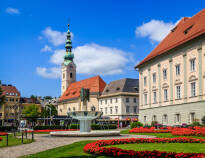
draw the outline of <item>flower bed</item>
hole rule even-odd
[[[132,157],[138,157],[142,158],[147,157],[155,158],[156,157],[165,158],[169,157],[182,158],[195,158],[204,157],[205,155],[205,154],[199,153],[180,153],[170,152],[150,151],[142,151],[126,150],[114,147],[108,148],[102,146],[111,145],[121,144],[140,143],[205,143],[205,139],[185,138],[130,138],[128,139],[119,139],[105,140],[101,140],[91,143],[87,144],[84,148],[84,151],[91,154],[107,156],[116,157],[127,157],[125,158]]]
[[[171,129],[160,129],[150,128],[146,128],[140,127],[142,128],[134,128],[130,130],[129,129],[129,133],[170,133],[171,131]]]
[[[0,136],[5,136],[9,134],[6,132],[0,132]]]
[[[173,134],[171,135],[180,136],[205,136],[205,127],[202,128],[198,127],[193,128],[195,129],[183,128],[174,128],[171,133]]]
[[[77,129],[56,129],[54,130],[48,129],[46,130],[33,130],[35,131],[31,130],[26,131],[29,133],[33,132],[36,133],[52,132],[61,131],[77,131]]]

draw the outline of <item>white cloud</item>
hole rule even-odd
[[[175,23],[169,22],[167,23],[161,20],[152,20],[148,22],[138,27],[137,27],[135,32],[137,36],[146,37],[148,37],[151,41],[160,42],[170,31],[179,21],[178,21]]]
[[[66,36],[66,32],[61,32],[56,30],[52,30],[52,29],[51,27],[47,27],[44,31],[43,29],[43,34],[45,38],[47,38],[49,42],[53,44],[54,46],[58,46],[64,44],[65,44]],[[71,37],[73,40],[74,35],[75,34],[71,33]]]
[[[6,8],[6,11],[5,9],[6,13],[13,15],[14,14],[20,14],[20,12],[17,8],[13,8],[10,7]]]
[[[47,68],[43,67],[37,67],[36,69],[36,73],[40,76],[44,77],[45,78],[54,78],[52,79],[59,78],[61,75],[61,69],[58,67]]]
[[[73,52],[75,56],[74,60],[77,66],[77,73],[80,74],[91,74],[108,75],[119,74],[123,73],[129,60],[129,54],[125,52],[115,48],[108,47],[102,46],[95,44],[87,44],[82,46],[76,47],[73,51]],[[52,56],[51,57],[50,61],[55,64],[59,65],[63,62],[63,58],[65,51],[66,50],[56,50]]]
[[[39,51],[44,52],[51,52],[52,50],[52,48],[50,46],[46,45]]]

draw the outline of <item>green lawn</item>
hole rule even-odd
[[[123,134],[127,134],[138,135],[150,135],[155,136],[159,138],[169,138],[184,137],[199,138],[205,138],[205,135],[204,137],[194,136],[174,136],[170,133],[129,133],[129,131],[130,129],[126,130],[123,130],[119,133]]]
[[[16,138],[12,135],[14,134],[9,134],[8,141],[8,145],[11,146],[23,144],[21,142],[21,139],[20,138]],[[2,147],[6,147],[6,136],[0,136],[1,137],[4,139],[1,141],[0,142],[0,149]],[[24,137],[24,144],[29,143],[33,142],[32,141],[31,139],[25,139]]]
[[[95,156],[88,154],[83,151],[84,146],[89,143],[94,142],[92,141],[82,141],[61,147],[56,148],[41,152],[38,153],[33,155],[29,155],[22,158],[50,158],[48,157],[57,158],[105,158],[107,157],[99,156]]]
[[[178,152],[191,153],[189,152],[198,153],[205,153],[205,143],[172,143],[144,143],[140,144],[130,144],[112,145],[113,148],[114,147],[115,147],[123,149],[131,150],[142,151],[147,150],[151,151],[154,150],[170,152],[175,152],[180,153]],[[111,146],[107,146],[107,147],[111,147]]]

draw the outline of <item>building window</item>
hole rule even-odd
[[[191,84],[191,97],[197,96],[196,95],[196,84],[197,83],[193,82]]]
[[[70,72],[70,78],[74,77],[73,76],[72,72],[71,74]]]
[[[105,107],[105,114],[107,114],[107,107]]]
[[[166,89],[164,89],[164,101],[168,101],[168,90]]]
[[[176,116],[176,118],[175,122],[179,122],[178,123],[181,121],[181,117],[180,114],[176,114],[175,118]]]
[[[152,121],[157,121],[157,117],[158,116],[154,115],[153,114]]]
[[[91,109],[91,111],[95,111],[96,110],[95,106],[92,106]]]
[[[167,80],[167,69],[164,69],[163,72],[163,79],[166,80]]]
[[[190,68],[191,72],[195,71],[195,59],[191,59],[190,62]]]
[[[180,99],[181,97],[181,88],[182,87],[178,86],[176,88],[177,99]]]
[[[100,104],[102,105],[102,100],[100,100]]]
[[[193,123],[195,120],[195,113],[190,113],[190,123]]]
[[[146,124],[147,118],[147,116],[144,116],[144,121]]]
[[[129,103],[129,98],[126,98],[126,103]]]
[[[156,73],[153,73],[153,83],[156,83]]]
[[[144,77],[144,86],[148,85],[147,84],[147,79],[148,78]]]
[[[63,80],[65,77],[65,73],[63,73]]]
[[[105,99],[105,104],[107,104],[107,99]]]
[[[118,102],[118,98],[117,97],[115,102],[117,103]]]
[[[112,104],[112,99],[110,99],[110,103]]]
[[[180,64],[176,65],[176,74],[177,76],[180,75],[180,65],[178,65]]]
[[[115,113],[118,114],[118,106],[115,106]]]
[[[168,119],[167,114],[164,114],[162,119],[163,123],[167,123],[168,121]]]
[[[127,106],[126,107],[126,113],[129,113],[129,108],[131,107]]]
[[[110,107],[110,114],[112,114],[112,107]]]
[[[147,105],[147,94],[148,93],[144,94],[144,104]]]
[[[75,107],[73,107],[73,111],[75,111]]]
[[[157,92],[153,92],[153,95],[154,103],[157,103]]]
[[[134,97],[133,102],[136,103],[136,98],[135,99]]]
[[[100,108],[100,111],[103,112],[103,108]]]
[[[134,113],[137,113],[137,106],[133,106],[133,109]]]

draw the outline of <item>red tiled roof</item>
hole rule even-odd
[[[188,18],[188,17],[183,18],[176,26],[173,30],[170,31],[170,32],[159,44],[150,54],[135,67],[136,68],[148,61],[178,46],[203,34],[204,32],[205,34],[205,8],[198,13],[192,17]],[[187,33],[184,32],[188,31],[187,32]]]
[[[100,76],[97,76],[83,80],[77,82],[71,83],[67,89],[60,98],[60,101],[67,99],[69,99],[76,98],[80,96],[80,92],[81,88],[89,88],[91,93],[94,92],[103,92],[104,88],[105,88],[106,84],[102,79]]]
[[[2,87],[3,93],[2,95],[9,96],[20,96],[20,92],[17,90],[15,86],[3,85],[1,87],[0,85],[1,89]]]

